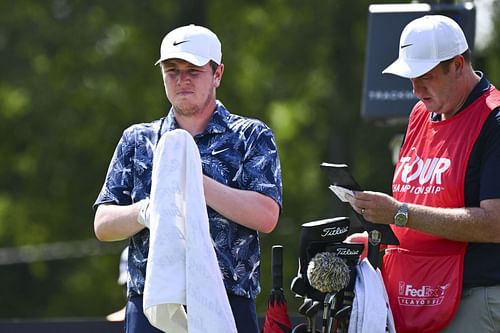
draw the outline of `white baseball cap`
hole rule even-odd
[[[177,28],[168,33],[163,39],[160,49],[160,57],[155,64],[156,65],[165,60],[175,58],[184,60],[197,66],[202,66],[206,64],[211,60],[219,64],[221,63],[222,54],[221,49],[221,44],[217,36],[211,31],[204,27],[191,24]]]
[[[427,15],[416,19],[407,24],[401,34],[399,48],[399,58],[381,72],[388,73],[407,78],[416,78],[428,72],[436,66],[442,61],[450,59],[465,52],[468,48],[468,45],[464,33],[458,24],[451,18],[441,15]]]

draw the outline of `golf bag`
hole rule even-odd
[[[308,324],[300,324],[291,332],[315,332],[315,318],[320,309],[323,308],[323,332],[338,332],[339,328],[347,330],[353,296],[356,267],[364,247],[364,244],[352,244],[343,242],[348,235],[350,227],[349,217],[336,217],[327,219],[309,222],[301,225],[298,275],[292,280],[291,289],[297,296],[304,298],[304,302],[298,311],[305,316]],[[312,286],[308,277],[308,267],[312,259],[318,254],[326,252],[341,258],[349,269],[348,283],[340,290],[334,290],[320,291]],[[330,281],[334,286],[336,281]]]

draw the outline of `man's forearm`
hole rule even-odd
[[[459,208],[434,208],[415,205],[409,205],[410,209],[408,227],[453,240],[471,242],[485,242],[496,243],[500,242],[500,207],[500,199],[482,201],[481,207]]]
[[[471,242],[491,242],[496,243],[500,242],[500,199],[492,199],[488,200],[484,200],[480,203],[480,207],[456,208],[439,208],[413,204],[408,204],[409,210],[407,227],[452,240]],[[363,214],[366,220],[374,223],[385,224],[394,224],[394,216],[401,203],[392,197],[384,193],[368,191],[355,192],[357,193],[350,200],[352,206],[359,214]]]
[[[205,198],[207,205],[225,217],[248,228],[256,230],[260,232],[267,233],[271,232],[276,227],[279,216],[279,205],[272,199],[260,193],[232,188],[218,182],[206,176],[203,177]]]
[[[132,205],[122,206],[111,204],[101,204],[97,209],[94,221],[94,230],[97,238],[102,241],[117,241],[126,239],[135,234],[144,228],[144,226],[138,223],[137,219],[141,205],[138,202]]]

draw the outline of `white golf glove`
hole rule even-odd
[[[149,210],[149,202],[150,202],[149,198],[142,199],[144,200],[139,201],[140,206],[139,213],[137,217],[137,222],[149,228],[150,224],[149,217],[150,219]]]

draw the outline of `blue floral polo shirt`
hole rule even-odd
[[[205,131],[194,138],[200,152],[203,173],[219,182],[231,187],[259,192],[273,199],[282,207],[282,195],[281,169],[275,140],[271,129],[259,120],[247,118],[229,113],[222,103],[217,101],[216,109]],[[103,203],[113,203],[119,205],[129,205],[149,196],[151,187],[152,161],[155,148],[161,134],[178,127],[172,110],[167,116],[153,122],[133,125],[125,130],[116,148],[107,173],[103,187],[93,207]],[[229,220],[207,206],[211,235],[226,289],[229,293],[255,299],[260,291],[260,250],[258,233]],[[130,238],[128,265],[129,272],[128,283],[128,297],[143,294],[149,245],[149,229],[145,228]]]

